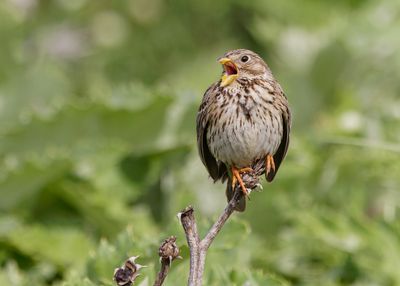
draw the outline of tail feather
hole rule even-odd
[[[232,188],[232,180],[230,177],[227,181],[226,193],[227,201],[229,202],[232,198],[234,194],[234,190]],[[236,205],[235,210],[239,212],[241,212],[245,211],[246,207],[246,197],[242,195]]]

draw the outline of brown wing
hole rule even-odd
[[[289,141],[290,137],[289,137],[291,125],[291,116],[289,108],[287,106],[287,102],[285,97],[285,111],[282,115],[283,131],[281,142],[276,153],[273,156],[275,164],[275,171],[271,171],[266,177],[267,181],[270,182],[273,180],[283,160],[284,159],[288,149]]]
[[[207,130],[209,123],[209,112],[210,104],[217,91],[216,84],[211,85],[205,93],[197,115],[196,123],[197,137],[197,144],[200,157],[203,163],[211,177],[216,181],[220,179],[224,179],[226,176],[226,165],[216,159],[211,153],[208,146],[207,139]]]

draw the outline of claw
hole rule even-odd
[[[268,154],[266,158],[266,174],[268,175],[271,171],[272,169],[275,173],[275,164],[274,159],[272,155]]]
[[[250,193],[250,191],[246,188],[242,179],[240,175],[241,173],[252,172],[253,172],[253,169],[249,167],[238,169],[237,168],[232,166],[231,171],[232,169],[232,177],[233,175],[232,182],[232,190],[236,189],[235,188],[236,183],[238,182],[242,190],[243,193],[247,198]]]

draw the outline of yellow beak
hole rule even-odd
[[[219,57],[218,62],[223,65],[229,62],[233,62],[228,58],[220,58]]]
[[[238,70],[235,64],[231,59],[227,58],[221,58],[217,60],[219,61],[218,62],[223,65],[225,72],[222,76],[221,78],[221,82],[220,86],[223,87],[227,86],[233,82],[238,76]]]

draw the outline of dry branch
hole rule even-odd
[[[204,270],[207,251],[211,244],[222,228],[232,213],[233,213],[238,202],[243,195],[242,192],[236,189],[234,195],[217,220],[210,229],[204,238],[205,239],[200,240],[193,208],[190,206],[177,215],[179,217],[184,230],[190,251],[190,271],[188,281],[188,286],[201,286]]]

